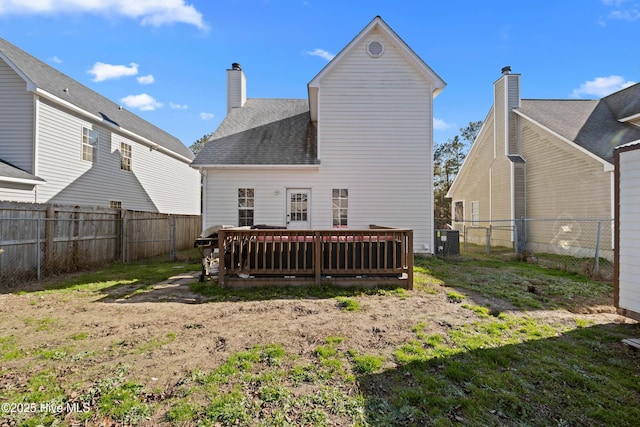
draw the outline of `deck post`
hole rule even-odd
[[[412,291],[414,287],[413,280],[414,273],[413,270],[414,265],[413,242],[413,230],[406,231],[407,235],[407,277],[407,289]]]
[[[313,265],[315,282],[316,286],[321,284],[322,262],[323,257],[322,250],[322,241],[321,232],[316,230],[314,233],[313,246],[314,244],[314,258]]]
[[[219,263],[218,272],[218,282],[219,286],[224,287],[225,279],[225,272],[226,268],[225,265],[225,253],[224,249],[226,237],[225,232],[222,228],[218,232],[218,259]]]

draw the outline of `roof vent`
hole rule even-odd
[[[381,56],[384,52],[384,45],[379,41],[375,40],[370,42],[367,46],[367,51],[370,56],[376,58]]]
[[[501,69],[501,73],[504,75],[506,75],[510,74],[511,70],[511,68],[510,66],[506,66]]]
[[[232,63],[232,70],[238,70],[238,71],[242,70],[241,65],[238,63]]]

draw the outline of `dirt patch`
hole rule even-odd
[[[624,323],[631,321],[616,314],[611,306],[584,308],[579,314],[563,310],[537,310],[524,312],[500,300],[491,300],[467,292],[463,302],[452,300],[448,295],[449,288],[437,286],[429,291],[408,291],[406,296],[382,295],[362,295],[350,297],[361,303],[358,311],[345,311],[335,298],[292,298],[284,293],[276,299],[244,301],[210,302],[203,296],[192,292],[188,285],[198,280],[199,272],[175,276],[152,287],[142,288],[131,285],[121,285],[101,294],[80,291],[51,293],[0,294],[0,337],[12,337],[27,356],[3,362],[0,371],[5,387],[25,387],[26,378],[12,376],[12,372],[23,373],[39,369],[48,362],[41,357],[44,350],[58,351],[66,356],[66,391],[71,394],[112,373],[115,367],[122,364],[129,366],[129,378],[151,390],[171,390],[194,369],[210,371],[221,365],[231,354],[257,346],[278,343],[289,353],[311,358],[314,350],[332,336],[345,338],[339,346],[362,353],[385,356],[386,363],[393,367],[393,351],[415,337],[414,326],[424,324],[424,334],[446,334],[447,330],[477,320],[477,315],[464,305],[480,305],[489,308],[494,315],[504,312],[544,318],[546,323],[576,325],[577,317],[591,324]]]

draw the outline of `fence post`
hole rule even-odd
[[[40,281],[41,279],[41,250],[40,245],[41,247],[40,230],[40,218],[36,218],[36,226],[37,242],[36,246],[37,256],[37,280]]]
[[[467,247],[466,245],[467,241],[467,228],[466,224],[464,225],[463,226],[463,232],[464,240],[463,247],[466,253]]]
[[[114,252],[114,260],[122,259],[122,252],[123,244],[122,246],[123,226],[122,222],[123,216],[123,211],[124,210],[120,209],[115,217],[114,222],[115,233]]]
[[[126,240],[127,234],[126,229],[127,231],[127,223],[126,212],[124,211],[121,219],[122,223],[121,234],[121,242],[122,246],[121,250],[122,256],[122,261],[125,265],[127,262],[127,244]]]
[[[526,221],[525,216],[521,217],[520,238],[520,249],[522,254],[524,255],[526,246],[526,228],[525,230],[526,225]]]
[[[487,227],[486,238],[486,254],[490,254],[491,235],[491,229],[492,225],[490,223],[488,229]]]
[[[314,279],[315,285],[320,285],[321,281],[323,262],[325,255],[322,251],[323,247],[322,242],[321,232],[316,230],[314,233],[314,247],[313,261]]]
[[[407,290],[413,290],[414,288],[413,282],[414,276],[413,268],[414,266],[413,238],[413,230],[409,230],[407,233],[407,276],[408,274],[407,281]]]
[[[171,261],[176,261],[176,236],[175,229],[176,225],[175,216],[171,215],[169,217],[169,231],[170,237],[169,235],[170,243],[170,252],[169,256]]]
[[[513,225],[514,235],[514,248],[515,254],[514,254],[517,258],[519,251],[519,239],[518,226],[516,222],[514,221]]]
[[[599,271],[599,267],[600,247],[601,223],[601,222],[599,219],[597,226],[597,234],[596,243],[595,254],[594,271],[594,275],[598,275]]]
[[[45,216],[45,226],[44,249],[44,266],[45,270],[51,269],[53,265],[55,245],[54,243],[55,229],[55,213],[54,209],[52,205],[47,205]]]

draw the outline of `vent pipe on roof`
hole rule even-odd
[[[511,68],[510,66],[506,66],[501,69],[501,73],[504,75],[506,75],[510,74],[511,70]]]

